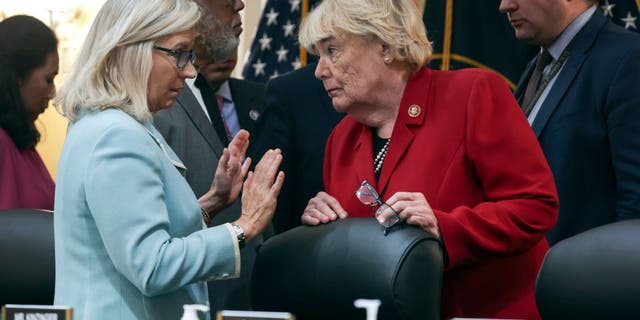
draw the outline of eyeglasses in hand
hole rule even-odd
[[[183,70],[189,62],[194,65],[196,57],[196,54],[194,50],[184,51],[186,50],[175,50],[153,45],[153,49],[161,51],[168,53],[173,56],[176,60],[176,66],[179,70]]]
[[[377,221],[385,228],[384,233],[385,237],[391,228],[392,227],[398,224],[402,221],[395,210],[389,205],[383,201],[381,199],[379,195],[370,183],[366,180],[364,180],[356,191],[355,194],[359,201],[375,210],[374,215]]]

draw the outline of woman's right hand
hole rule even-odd
[[[338,201],[333,197],[325,192],[319,192],[314,198],[310,199],[305,209],[301,218],[303,224],[312,225],[325,224],[338,219],[348,218],[347,212],[343,209]]]
[[[255,168],[255,172],[249,172],[248,176],[244,183],[242,193],[241,204],[242,202],[242,212],[240,217],[235,223],[239,225],[243,230],[245,236],[248,241],[264,231],[271,222],[274,214],[278,196],[284,180],[284,173],[278,169],[282,160],[282,155],[279,149],[267,151]]]

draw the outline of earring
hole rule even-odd
[[[385,63],[387,64],[391,63],[391,58],[389,57],[385,57],[384,60]]]

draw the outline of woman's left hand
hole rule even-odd
[[[398,214],[398,216],[409,224],[415,225],[439,238],[440,236],[437,219],[431,207],[422,193],[416,192],[397,192],[385,202],[394,209]]]

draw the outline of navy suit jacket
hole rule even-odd
[[[560,211],[557,226],[548,233],[547,238],[551,244],[591,228],[619,220],[640,217],[640,91],[640,35],[626,30],[612,23],[598,10],[574,39],[570,55],[544,102],[532,125],[553,172],[560,200]],[[526,69],[515,93],[516,97],[521,100],[535,64],[533,60]]]
[[[258,138],[253,140],[252,157],[256,161],[270,148],[281,148],[283,155],[281,170],[285,172],[285,180],[279,196],[273,223],[275,233],[280,233],[301,224],[300,217],[309,199],[324,189],[322,179],[322,168],[326,141],[331,131],[344,115],[336,112],[320,80],[314,77],[315,63],[274,79],[267,84],[265,99],[265,108],[256,128]]]

